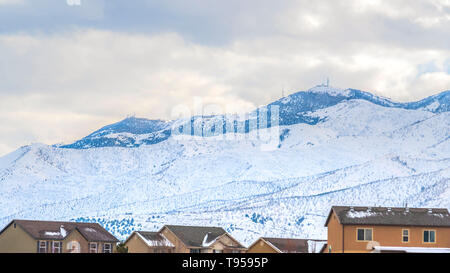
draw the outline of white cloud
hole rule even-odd
[[[447,1],[432,1],[432,5],[420,0],[407,6],[403,2],[379,1],[355,1],[334,2],[304,1],[287,2],[282,12],[279,7],[272,17],[263,19],[276,29],[265,32],[260,29],[253,34],[249,31],[255,23],[239,17],[238,23],[244,22],[245,30],[250,34],[238,33],[228,44],[208,45],[193,41],[179,33],[167,31],[156,34],[130,33],[88,28],[50,33],[20,33],[0,34],[0,126],[2,130],[0,154],[31,142],[57,143],[62,141],[69,142],[84,136],[101,126],[115,122],[129,114],[150,118],[168,118],[176,105],[185,104],[193,110],[194,98],[199,97],[206,103],[217,103],[225,109],[231,106],[243,111],[279,98],[283,85],[287,93],[309,88],[330,76],[334,86],[357,88],[402,101],[419,99],[450,88],[450,77],[444,64],[450,57],[448,30],[439,23],[419,24],[416,18],[431,18],[429,22],[448,15]],[[419,67],[431,62],[435,63],[437,69],[432,71],[419,71]],[[258,14],[251,14],[249,18],[256,18]],[[239,27],[228,22],[231,28]],[[415,33],[409,36],[405,30]],[[196,13],[194,8],[188,13]]]
[[[0,0],[0,5],[12,5],[23,4],[24,2],[24,0]]]

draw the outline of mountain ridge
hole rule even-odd
[[[290,125],[302,123],[314,125],[322,120],[309,116],[308,113],[314,111],[333,106],[344,101],[363,100],[385,107],[391,107],[412,110],[422,109],[434,113],[438,113],[450,111],[450,91],[444,91],[438,94],[413,102],[401,103],[363,91],[349,88],[345,89],[333,88],[323,85],[319,85],[306,91],[299,91],[248,113],[246,120],[242,121],[231,120],[227,114],[208,116],[194,116],[180,126],[191,127],[191,135],[199,135],[194,132],[201,132],[200,136],[206,137],[231,132],[236,133],[239,126],[244,128],[243,132],[247,133],[253,129],[250,124],[250,118],[256,118],[260,121],[260,114],[265,112],[273,106],[279,107],[279,125]],[[67,148],[82,149],[98,147],[135,147],[154,144],[167,140],[172,134],[171,126],[178,123],[175,121],[153,120],[142,118],[128,117],[123,120],[113,124],[105,126],[85,137],[71,144],[54,145],[61,148]],[[215,125],[217,119],[224,122],[222,130],[216,130]],[[270,112],[267,117],[268,121],[266,126],[271,127]],[[235,125],[231,128],[224,126],[227,122]],[[143,137],[134,135],[148,135]]]

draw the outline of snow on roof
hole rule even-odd
[[[152,233],[152,234],[149,232],[144,235],[140,232],[136,232],[137,235],[150,247],[164,246],[167,247],[176,247],[162,234]]]
[[[46,231],[43,233],[47,236],[54,237],[60,237],[65,238],[67,235],[67,231],[65,230],[63,225],[60,226],[60,230],[59,232],[57,231]]]
[[[84,231],[89,232],[96,232],[98,231],[94,229],[89,227],[84,228]]]
[[[349,210],[347,213],[347,217],[352,218],[367,218],[365,217],[375,216],[376,214],[375,212],[366,210],[367,211],[361,211]]]
[[[202,246],[204,247],[208,247],[212,245],[220,236],[218,237],[211,236],[211,234],[209,231],[204,237],[203,241],[202,242]]]
[[[61,236],[61,233],[59,232],[46,231],[44,234],[47,236],[53,236],[57,237]]]
[[[381,246],[374,246],[374,250],[377,251],[394,251],[410,253],[450,253],[450,248],[444,248],[424,247],[401,247]]]
[[[326,240],[308,240],[308,253],[320,253],[320,252],[322,248],[327,242]]]
[[[385,207],[359,207],[337,206],[333,206],[332,210],[338,218],[341,224],[353,225],[357,224],[376,225],[390,225],[413,226],[431,226],[438,227],[436,226],[450,227],[450,215],[447,209],[443,208],[425,208]]]
[[[65,238],[67,235],[67,231],[65,230],[63,225],[61,225],[60,228],[60,232],[61,236]]]

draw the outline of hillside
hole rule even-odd
[[[248,114],[248,119],[240,121],[243,131],[224,126],[223,130],[212,129],[218,120],[227,121],[231,116],[193,117],[187,121],[190,127],[201,126],[200,130],[193,130],[186,139],[172,136],[171,126],[177,121],[168,122],[131,117],[115,124],[109,125],[72,144],[62,145],[36,144],[24,147],[0,159],[0,226],[15,218],[90,221],[100,222],[122,239],[134,229],[154,230],[165,224],[220,225],[247,245],[260,236],[277,237],[326,238],[324,222],[331,205],[407,206],[428,207],[450,207],[450,91],[444,92],[417,102],[399,103],[354,89],[339,89],[319,86],[309,90],[296,93],[267,105],[279,107],[280,118],[278,126],[257,130],[251,126],[254,117],[258,120],[265,106]],[[267,140],[257,138],[265,133],[271,135],[276,132],[276,146],[268,146]]]

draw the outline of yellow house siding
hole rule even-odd
[[[0,234],[0,253],[37,253],[37,241],[35,240],[18,225],[17,224],[15,228],[13,222],[9,227]]]
[[[87,240],[76,230],[75,230],[69,234],[68,235],[63,242],[63,253],[70,252],[70,249],[68,249],[68,244],[71,242],[78,242],[80,245],[80,252],[83,253],[88,253],[89,251],[89,246]]]
[[[145,242],[135,233],[127,240],[127,241],[125,245],[128,247],[128,252],[131,253],[151,253],[153,252]]]
[[[190,249],[185,246],[180,239],[176,236],[166,227],[164,227],[161,231],[162,234],[175,246],[174,251],[176,253],[190,253]]]

